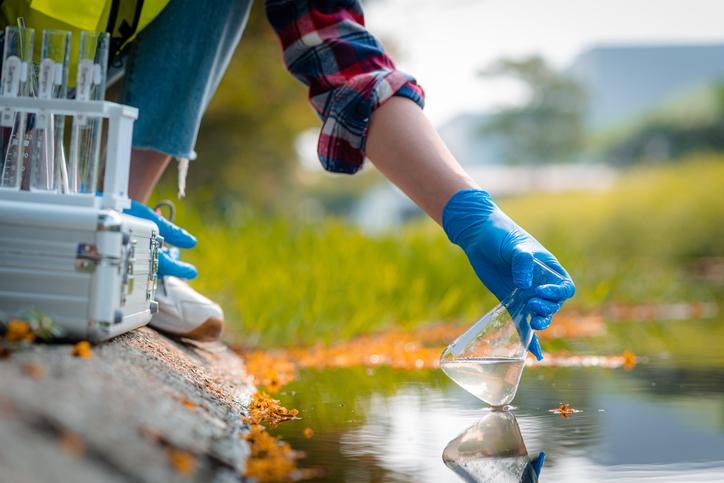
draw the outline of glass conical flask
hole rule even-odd
[[[479,421],[448,443],[443,452],[442,459],[446,465],[466,481],[482,483],[523,483],[536,483],[546,454],[542,453],[533,460],[530,459],[516,419],[511,411],[491,411]]]
[[[530,324],[531,315],[527,307],[527,301],[534,296],[533,289],[525,290],[515,289],[508,298],[485,315],[443,351],[440,362],[442,369],[446,375],[463,388],[490,406],[497,407],[508,405],[515,396],[533,334]],[[560,275],[539,261],[535,259],[532,287],[549,283],[561,283],[564,279]]]

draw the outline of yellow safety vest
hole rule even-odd
[[[18,17],[24,18],[26,27],[35,29],[34,56],[38,61],[42,40],[42,31],[48,29],[66,30],[73,32],[71,50],[71,74],[69,80],[72,86],[75,82],[74,66],[79,46],[79,31],[108,31],[111,35],[111,55],[116,54],[137,36],[168,4],[169,0],[5,0],[0,3],[0,20],[3,30],[6,25],[16,26]]]

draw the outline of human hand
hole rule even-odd
[[[124,210],[124,213],[148,220],[153,222],[158,226],[160,235],[164,238],[164,244],[172,245],[181,248],[193,248],[196,244],[196,238],[184,229],[176,225],[146,206],[131,199],[131,208]],[[188,279],[192,279],[196,277],[198,272],[195,266],[179,260],[179,254],[178,250],[163,248],[158,255],[158,276],[163,277],[168,275]]]
[[[534,238],[519,226],[497,207],[487,192],[480,190],[462,190],[453,195],[444,208],[442,220],[443,227],[450,240],[461,247],[468,257],[470,263],[481,282],[501,301],[505,300],[515,288],[532,291],[526,304],[532,315],[531,327],[536,330],[542,330],[548,327],[552,317],[561,307],[563,303],[575,293],[575,286],[571,278],[555,257]],[[535,260],[540,261],[562,276],[559,280],[533,285]],[[537,337],[533,335],[529,348],[538,360],[542,360],[542,352]]]
[[[186,279],[192,279],[196,277],[198,272],[195,266],[186,262],[181,261],[179,257],[180,255],[179,251],[174,247],[171,248],[165,247],[158,252],[158,269],[157,273],[159,278],[167,276],[173,276]]]

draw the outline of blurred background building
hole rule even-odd
[[[554,191],[604,189],[609,187],[616,177],[615,166],[633,164],[647,157],[660,160],[682,155],[689,151],[724,148],[724,133],[718,131],[724,115],[724,44],[621,44],[591,47],[577,55],[570,65],[558,72],[546,66],[542,58],[533,57],[509,61],[508,66],[494,67],[495,73],[517,77],[527,84],[530,96],[523,105],[497,111],[463,112],[439,127],[441,135],[457,158],[468,170],[476,181],[495,195],[509,195],[531,191]],[[361,226],[373,231],[388,228],[420,213],[398,189],[388,185],[371,189],[361,197],[354,213],[355,219]],[[552,147],[552,154],[563,153],[563,158],[514,158],[505,146],[520,144],[530,133],[549,140],[560,138]],[[550,152],[542,141],[529,146],[534,153]],[[573,132],[579,131],[580,139],[574,140],[559,135],[556,131]],[[559,85],[545,85],[557,76]],[[580,89],[582,96],[571,95],[574,89]]]

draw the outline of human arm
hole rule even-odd
[[[462,248],[482,283],[502,302],[515,289],[533,289],[533,295],[527,302],[532,315],[531,326],[537,330],[545,329],[551,323],[551,317],[576,290],[570,277],[555,257],[536,240],[500,210],[487,193],[481,190],[458,163],[417,105],[401,98],[392,98],[374,111],[370,122],[366,153],[376,167],[443,227],[450,240]],[[532,287],[534,259],[541,261],[563,276],[563,280]],[[531,342],[530,350],[540,359],[543,355],[536,337]]]
[[[366,147],[366,154],[379,171],[395,184],[435,221],[442,225],[442,215],[444,206],[457,191],[468,189],[480,189],[455,159],[423,112],[417,105],[402,98],[392,98],[375,110],[371,118]]]
[[[464,250],[480,280],[502,301],[515,288],[530,288],[535,258],[548,264],[566,278],[566,284],[548,284],[535,287],[536,296],[528,303],[535,316],[531,325],[536,329],[545,328],[550,322],[550,317],[575,290],[572,282],[553,255],[501,211],[487,194],[465,173],[422,112],[423,92],[412,77],[399,71],[377,40],[366,31],[359,1],[349,0],[266,0],[267,15],[282,43],[285,63],[290,72],[308,87],[310,101],[323,122],[318,148],[318,155],[324,167],[330,171],[354,173],[361,167],[366,155],[394,183],[444,228],[449,238]],[[535,337],[530,349],[540,358],[540,348]]]

